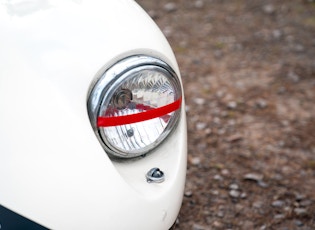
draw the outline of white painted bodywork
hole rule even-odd
[[[179,76],[177,64],[170,47],[158,28],[136,3],[130,0],[72,0],[51,1],[47,0],[0,0],[0,195],[0,204],[44,226],[54,229],[167,229],[175,222],[182,200],[186,169],[186,126],[185,113],[183,108],[178,127],[161,145],[145,158],[133,161],[117,162],[111,161],[102,148],[93,131],[88,117],[86,105],[88,89],[98,71],[103,71],[110,65],[122,58],[134,54],[145,54],[160,58],[172,66]],[[159,167],[166,175],[165,181],[159,184],[147,183],[145,177],[146,172],[153,167]]]

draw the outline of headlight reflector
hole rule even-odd
[[[158,59],[146,56],[132,56],[117,63],[105,71],[105,73],[99,78],[91,92],[88,101],[88,107],[91,123],[102,145],[107,153],[111,156],[127,158],[135,157],[146,153],[163,141],[176,125],[180,115],[181,101],[182,96],[180,83],[178,78],[172,68],[164,62]]]

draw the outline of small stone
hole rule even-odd
[[[226,133],[226,129],[222,128],[223,129],[220,129],[217,131],[218,135],[224,135]]]
[[[301,77],[294,72],[293,71],[289,71],[288,75],[287,73],[287,78],[291,81],[295,83],[299,82],[300,78]]]
[[[171,27],[169,26],[168,26],[163,29],[163,33],[166,37],[170,37],[172,35],[173,31]]]
[[[258,99],[256,102],[256,106],[261,109],[263,109],[267,107],[267,103],[266,100],[262,99]]]
[[[192,193],[193,194],[191,190],[187,190],[189,191],[185,191],[184,196],[187,197],[192,197]]]
[[[215,50],[214,53],[215,58],[219,58],[218,59],[222,57],[223,56],[223,52],[220,50]]]
[[[304,46],[300,44],[296,44],[293,48],[294,51],[297,52],[303,52],[305,50]]]
[[[208,135],[212,133],[212,130],[210,128],[206,128],[204,132],[205,132],[206,135]]]
[[[223,226],[223,224],[222,223],[218,221],[214,221],[213,223],[213,227],[218,228],[222,228]]]
[[[276,29],[277,30],[273,30],[272,33],[272,34],[275,39],[279,39],[282,35],[282,32],[280,30]]]
[[[309,206],[313,203],[312,202],[311,200],[302,200],[301,202],[300,200],[300,204],[299,202],[300,206],[305,207]]]
[[[285,215],[283,214],[276,214],[274,217],[274,219],[284,219],[285,217]]]
[[[225,169],[222,169],[221,172],[222,175],[227,176],[230,174],[229,170]]]
[[[221,123],[221,121],[219,117],[214,117],[213,122],[218,125],[222,124]]]
[[[293,210],[296,215],[299,216],[306,216],[308,214],[306,209],[304,208],[296,208]]]
[[[192,230],[206,230],[206,227],[199,224],[194,223],[192,227]]]
[[[228,142],[235,142],[241,140],[243,138],[241,134],[237,133],[237,134],[232,135],[229,137],[227,139]]]
[[[247,198],[247,195],[244,191],[242,194],[241,192],[240,198],[244,199]]]
[[[303,194],[297,193],[295,196],[296,201],[300,201],[306,198],[307,197]]]
[[[279,208],[283,207],[284,205],[284,201],[280,200],[275,200],[277,201],[273,201],[271,205],[274,207]]]
[[[269,187],[268,186],[268,184],[263,181],[258,181],[257,183],[260,187],[265,188]]]
[[[232,110],[237,108],[237,103],[234,101],[230,101],[231,102],[228,102],[227,106],[229,109],[233,109]]]
[[[169,12],[173,12],[177,10],[177,8],[176,4],[172,2],[169,2],[165,4],[164,7],[165,11]]]
[[[179,225],[180,223],[180,221],[178,217],[175,222],[176,225]]]
[[[158,15],[156,11],[152,10],[151,10],[149,11],[148,12],[149,16],[153,19],[157,19],[158,17]]]
[[[216,92],[216,96],[219,98],[222,98],[224,96],[225,92],[221,90],[220,90]]]
[[[210,192],[211,194],[216,196],[219,195],[219,191],[217,190],[211,190]]]
[[[255,201],[252,206],[257,209],[258,209],[262,208],[264,203],[261,201]]]
[[[202,8],[204,6],[204,2],[201,0],[197,0],[197,2],[196,0],[194,4],[195,8],[201,9],[199,8]]]
[[[246,180],[250,180],[255,181],[257,182],[262,180],[263,179],[263,175],[261,174],[251,173],[247,173],[249,174],[245,174],[243,178]]]
[[[219,210],[217,214],[217,215],[219,218],[223,218],[225,215],[225,214],[224,210]]]
[[[243,229],[254,229],[254,223],[252,221],[246,220],[245,219],[245,223],[244,221],[242,228],[243,226]]]
[[[305,224],[303,222],[299,220],[295,220],[294,222],[296,226],[301,227]]]
[[[224,178],[220,175],[216,174],[213,178],[215,179],[213,180],[222,181],[223,179]]]
[[[198,122],[196,125],[196,129],[198,130],[202,130],[206,128],[207,124],[203,122]]]
[[[258,229],[261,230],[266,230],[267,229],[267,225],[263,225]]]
[[[200,105],[204,105],[205,103],[205,99],[203,98],[195,98],[194,100],[195,104]]]
[[[231,190],[230,189],[229,194],[232,198],[236,198],[240,197],[240,191],[235,190]]]
[[[232,190],[238,190],[239,188],[238,184],[234,183],[233,183],[229,185],[229,189]]]
[[[238,204],[235,205],[235,209],[237,213],[241,212],[244,208],[244,206],[243,205],[238,203]]]
[[[196,165],[195,166],[200,164],[201,162],[200,158],[198,157],[194,157],[190,158],[190,161],[192,165]]]
[[[268,5],[264,5],[263,8],[263,12],[267,14],[273,14],[275,11],[275,7],[271,4],[266,4]]]

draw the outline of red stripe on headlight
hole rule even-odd
[[[181,98],[172,103],[165,106],[164,106],[135,114],[119,116],[115,117],[98,117],[97,122],[97,126],[99,127],[103,127],[116,126],[129,124],[133,123],[140,122],[152,119],[166,115],[179,109],[181,105]]]

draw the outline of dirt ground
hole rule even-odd
[[[232,0],[173,0],[138,0],[157,23],[169,40],[177,58],[181,71],[185,93],[188,129],[188,167],[185,194],[180,214],[174,229],[208,230],[213,229],[315,229],[315,0]]]

